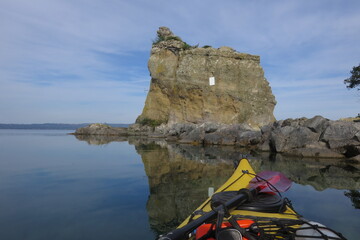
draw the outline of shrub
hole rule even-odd
[[[158,120],[147,118],[143,118],[136,122],[139,123],[141,125],[145,126],[149,126],[153,127],[153,128],[162,124],[166,122],[165,120]]]
[[[156,44],[160,42],[165,40],[165,38],[163,36],[159,35],[153,40],[153,44]]]
[[[177,36],[173,36],[165,37],[163,36],[158,34],[156,38],[152,41],[154,43],[152,44],[157,44],[163,41],[172,40],[182,41],[182,39],[181,38]]]
[[[185,42],[184,41],[182,48],[183,50],[187,50],[191,48],[192,48],[192,46],[188,44]]]
[[[203,48],[212,48],[212,46],[208,45],[204,45]]]
[[[182,41],[182,39],[180,37],[176,36],[168,36],[170,37],[166,37],[165,40],[173,40]]]

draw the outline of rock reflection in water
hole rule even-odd
[[[93,145],[103,145],[108,144],[112,142],[121,142],[129,140],[125,137],[116,136],[110,135],[74,135],[76,138],[77,139],[81,141],[86,141],[88,144]]]
[[[127,138],[96,136],[87,137],[83,136],[76,136],[80,140],[86,141],[90,144],[106,144],[112,141],[129,141],[141,156],[149,183],[150,195],[147,204],[149,219],[152,229],[158,233],[163,233],[175,227],[206,199],[209,187],[217,188],[226,181],[233,171],[233,161],[241,159],[246,153],[255,172],[266,170],[281,171],[296,183],[303,185],[310,185],[320,192],[328,188],[348,190],[343,194],[352,201],[354,207],[358,207],[360,183],[360,173],[358,164],[352,165],[347,162],[336,159],[320,159],[293,157],[279,155],[270,155],[266,153],[251,153],[244,149],[240,149],[234,146],[211,146],[203,147],[170,143],[163,140],[152,140],[133,137]]]
[[[320,159],[293,157],[285,156],[278,154],[275,156],[270,156],[266,154],[256,156],[262,161],[258,171],[265,170],[279,171],[283,173],[296,183],[303,185],[310,185],[320,192],[328,188],[339,189],[357,190],[360,189],[360,172],[358,164],[352,165],[344,161],[340,161],[337,159],[330,159],[318,158]]]
[[[158,233],[162,233],[175,227],[182,221],[199,205],[207,198],[209,187],[219,188],[233,172],[233,159],[238,159],[240,155],[239,151],[227,151],[216,153],[212,147],[207,149],[186,145],[172,145],[162,142],[152,143],[134,142],[137,152],[141,155],[149,181],[150,195],[147,205],[149,220],[152,228]]]

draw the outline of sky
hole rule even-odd
[[[360,0],[273,0],[239,0],[213,1],[185,0],[181,1],[165,0],[29,0],[0,0],[0,123],[80,123],[89,122],[112,123],[134,123],[143,108],[150,82],[147,64],[152,44],[159,26],[166,26],[190,45],[230,46],[238,51],[260,56],[263,69],[277,101],[274,113],[277,119],[305,117],[310,118],[318,114],[333,120],[345,117],[353,117],[359,113],[360,91],[347,89],[342,81],[350,76],[350,69],[360,63]]]

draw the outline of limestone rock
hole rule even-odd
[[[168,29],[161,27],[157,33],[165,40],[154,43],[148,65],[151,77],[150,88],[142,114],[138,118],[136,122],[140,122],[144,119],[151,119],[170,124],[177,123],[199,123],[210,122],[228,124],[248,123],[252,128],[258,128],[275,121],[273,112],[276,102],[268,82],[264,76],[264,72],[259,63],[260,57],[248,54],[239,53],[228,47],[222,47],[218,49],[210,48],[200,48],[190,47]],[[215,85],[209,86],[209,77],[215,77]]]
[[[165,27],[160,27],[158,31],[157,32],[158,36],[161,37],[165,38],[168,37],[173,37],[175,36],[171,31],[169,28]]]
[[[304,124],[307,127],[312,131],[318,133],[319,133],[323,132],[328,125],[329,121],[329,120],[321,116],[316,116],[312,118],[305,121]]]
[[[322,140],[327,141],[331,140],[335,140],[354,139],[360,130],[360,123],[349,122],[343,121],[329,121],[329,125],[325,130],[322,137]]]
[[[360,131],[356,133],[354,139],[355,137],[355,141],[356,139],[359,143],[360,141]]]
[[[205,133],[204,126],[200,126],[195,128],[188,133],[187,132],[182,134],[179,141],[181,143],[185,143],[198,145],[199,144],[203,144]]]
[[[208,132],[204,137],[204,144],[211,145],[235,145],[236,141],[237,133],[242,130],[242,126],[238,124],[239,125],[234,125],[228,126],[226,125],[219,128],[216,131],[212,132]]]
[[[153,128],[150,126],[138,124],[133,124],[129,126],[128,130],[128,134],[134,136],[146,136],[153,131]]]
[[[305,127],[298,127],[287,126],[273,130],[270,137],[270,142],[276,152],[286,152],[292,149],[303,148],[307,145],[311,144],[318,141],[320,134],[314,133],[309,129]]]
[[[261,138],[262,136],[260,131],[245,131],[243,132],[239,132],[239,134],[237,136],[237,144],[244,147],[250,147],[248,146],[256,145],[261,142]]]

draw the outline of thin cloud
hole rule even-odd
[[[310,115],[316,112],[336,118],[357,114],[358,94],[348,91],[341,81],[349,75],[350,68],[359,63],[360,49],[360,16],[357,11],[360,7],[360,2],[356,0],[350,1],[323,0],[315,1],[244,1],[232,0],[223,2],[215,1],[184,1],[175,7],[173,2],[164,0],[154,1],[87,1],[5,0],[0,2],[0,83],[2,87],[0,91],[0,122],[24,122],[24,118],[32,122],[58,122],[62,119],[67,122],[103,121],[112,122],[133,122],[141,112],[146,96],[145,90],[149,87],[150,77],[146,65],[150,53],[151,43],[159,26],[168,26],[185,41],[191,44],[210,45],[217,47],[227,45],[241,52],[260,55],[262,65],[278,102],[275,112],[278,118]],[[334,107],[323,107],[330,103]]]

